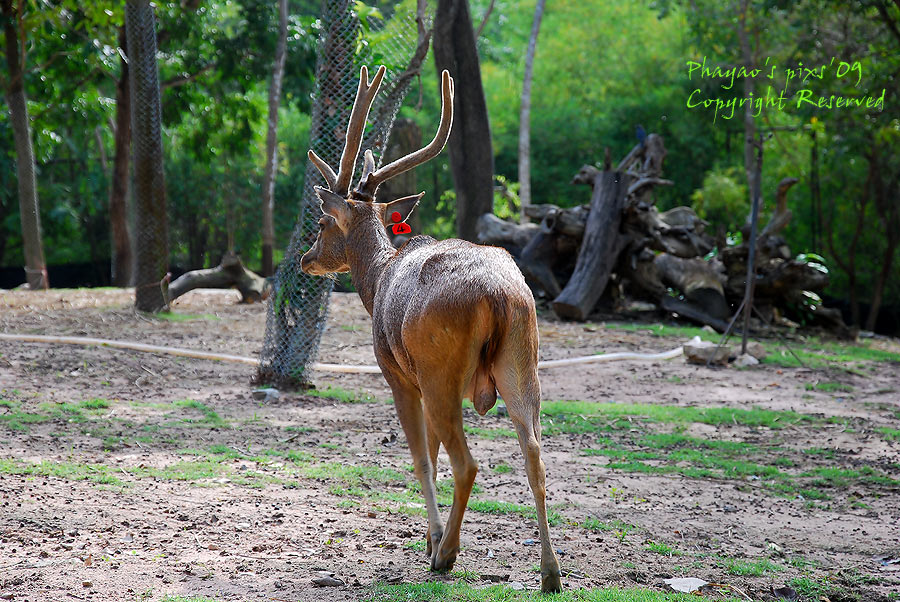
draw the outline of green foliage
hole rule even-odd
[[[750,200],[744,176],[738,168],[733,166],[724,168],[714,168],[707,172],[703,179],[702,186],[691,195],[692,205],[698,216],[716,226],[724,228],[726,232],[734,232],[739,231],[750,209]]]

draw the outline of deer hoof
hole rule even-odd
[[[431,570],[438,572],[446,572],[451,570],[455,563],[458,553],[458,548],[449,553],[439,549],[437,554],[433,557],[432,561]]]
[[[557,569],[546,572],[542,572],[541,592],[547,594],[561,592],[562,588],[559,569]]]

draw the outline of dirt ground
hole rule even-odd
[[[481,468],[463,527],[460,556],[452,574],[429,574],[423,539],[426,523],[403,434],[381,375],[315,374],[316,386],[359,393],[349,400],[282,391],[278,399],[254,400],[250,366],[102,348],[0,341],[0,598],[20,601],[181,599],[319,601],[371,598],[375,583],[465,582],[476,588],[499,581],[531,590],[539,587],[537,531],[529,512],[532,500],[508,417],[465,410],[471,449]],[[774,342],[767,343],[778,361],[747,369],[694,367],[684,361],[599,363],[541,371],[543,398],[547,400],[543,443],[554,544],[559,551],[566,588],[635,587],[663,590],[666,577],[696,577],[724,585],[710,596],[773,600],[772,589],[792,584],[803,600],[878,602],[899,599],[900,570],[900,367],[897,341],[876,341],[883,355],[839,360],[812,368],[793,367]],[[265,307],[236,304],[236,291],[195,291],[178,300],[174,310],[186,320],[149,318],[133,313],[129,290],[0,292],[0,332],[111,338],[256,357],[265,332]],[[646,326],[562,323],[544,315],[540,321],[542,360],[627,350],[654,352],[678,347],[685,337]],[[369,318],[354,294],[334,294],[320,354],[321,362],[374,365]],[[438,476],[444,501],[452,474],[442,451]],[[316,588],[311,581],[331,572],[343,585]]]

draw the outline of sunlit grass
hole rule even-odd
[[[730,574],[740,576],[752,576],[757,577],[772,573],[781,572],[785,570],[784,566],[774,563],[768,559],[761,559],[753,561],[729,558],[721,561],[722,566]]]
[[[497,585],[486,587],[475,587],[463,581],[455,583],[434,582],[394,585],[377,585],[367,599],[367,602],[515,602],[523,601],[538,602],[695,602],[697,597],[686,594],[675,594],[643,589],[606,588],[602,589],[578,589],[566,590],[558,594],[546,595],[534,590],[528,591],[516,591],[505,585]],[[738,598],[716,598],[720,602],[738,602]]]

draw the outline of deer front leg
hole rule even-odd
[[[437,550],[444,532],[437,505],[434,476],[435,470],[429,455],[428,441],[422,405],[418,391],[392,386],[396,411],[407,439],[416,477],[420,483],[428,517],[428,540],[429,555],[434,565],[434,556],[431,550]]]

